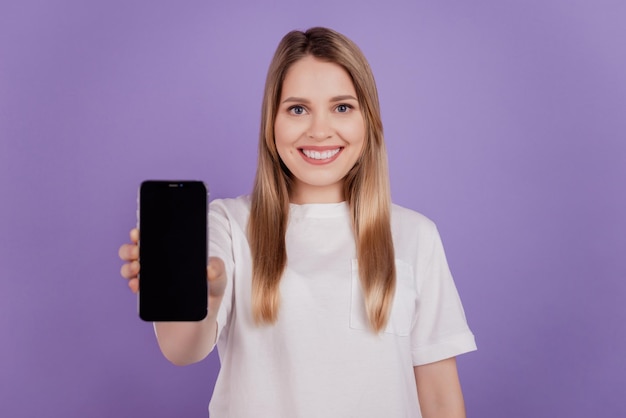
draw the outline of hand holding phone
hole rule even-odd
[[[132,292],[136,294],[139,288],[138,278],[139,268],[140,268],[138,260],[139,256],[138,242],[139,238],[139,231],[136,227],[130,230],[130,239],[131,243],[126,243],[121,245],[118,251],[118,254],[121,260],[125,261],[121,268],[120,272],[121,276],[128,280],[128,285]]]

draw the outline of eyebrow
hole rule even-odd
[[[358,101],[354,96],[350,95],[338,95],[340,96],[331,97],[330,102],[337,102],[341,101],[350,100]],[[303,103],[307,104],[311,101],[305,98],[295,97],[289,97],[283,101],[281,102],[283,103],[292,102]]]

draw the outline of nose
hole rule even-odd
[[[312,117],[310,125],[308,129],[307,136],[311,139],[315,140],[320,141],[330,138],[332,135],[332,128],[331,123],[328,116],[323,114],[317,114]]]

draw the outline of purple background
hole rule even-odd
[[[266,70],[277,42],[288,30],[318,25],[331,26],[357,41],[370,61],[378,81],[389,152],[394,200],[436,220],[480,350],[458,359],[469,417],[626,417],[624,397],[626,362],[625,254],[626,246],[626,8],[623,0],[445,1],[431,2],[273,1],[261,6],[251,2],[114,0],[104,1],[3,0],[0,11],[0,417],[203,417],[219,366],[215,352],[202,363],[180,369],[170,364],[159,353],[150,325],[137,319],[135,298],[120,277],[117,249],[135,223],[136,191],[141,180],[149,178],[189,178],[206,180],[214,198],[249,193],[254,173],[261,96]]]

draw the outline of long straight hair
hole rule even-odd
[[[309,55],[322,60],[340,65],[351,77],[366,127],[366,136],[362,154],[344,179],[344,197],[349,205],[357,252],[359,275],[369,322],[374,332],[380,332],[388,322],[396,285],[394,254],[390,220],[391,203],[387,159],[377,90],[370,66],[359,48],[348,38],[330,29],[318,27],[305,31],[293,31],[284,36],[279,44],[269,68],[266,80],[262,109],[257,171],[253,190],[248,232],[253,265],[252,290],[252,313],[256,324],[276,322],[280,303],[279,283],[287,262],[285,239],[289,213],[290,193],[293,183],[290,172],[279,157],[275,143],[274,125],[284,80],[288,70],[297,61]]]

